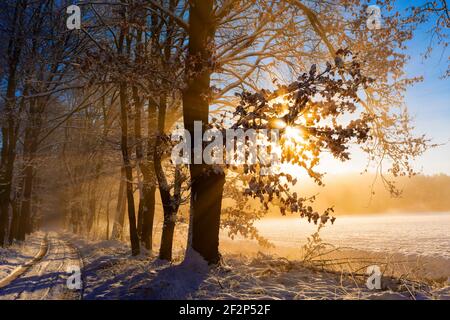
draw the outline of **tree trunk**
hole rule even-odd
[[[105,240],[109,240],[110,228],[110,217],[109,206],[109,202],[107,206],[106,217],[107,222],[106,227],[105,236]]]
[[[134,132],[135,138],[136,160],[137,173],[139,182],[138,186],[139,190],[139,204],[137,218],[138,216],[137,228],[138,236],[142,241],[143,215],[143,208],[144,204],[143,193],[143,184],[140,177],[141,173],[141,166],[143,158],[143,148],[141,126],[141,117],[143,106],[143,100],[139,96],[138,88],[134,85],[132,88],[132,93],[134,105]],[[138,32],[138,37],[137,46],[139,46],[141,35],[142,32]]]
[[[116,210],[113,227],[111,238],[115,240],[119,240],[122,239],[124,222],[125,218],[126,202],[126,198],[125,175],[125,170],[122,166],[121,171],[120,185],[119,186]]]
[[[160,152],[165,125],[166,113],[167,98],[165,94],[161,94],[158,110],[158,127],[154,157],[154,167],[158,183],[163,209],[164,216],[162,233],[160,247],[160,251],[159,255],[160,259],[170,261],[172,258],[172,252],[176,213],[177,209],[170,193],[170,189],[162,165],[161,152]]]
[[[144,245],[147,250],[152,250],[153,244],[153,231],[155,208],[156,179],[155,178],[154,159],[156,147],[157,134],[156,125],[157,127],[156,113],[156,104],[149,102],[147,114],[147,126],[148,130],[147,147],[147,151],[142,162],[141,168],[143,175],[143,192],[142,231],[141,239]]]
[[[25,170],[24,184],[23,197],[21,207],[20,217],[18,230],[18,234],[17,236],[18,240],[25,240],[26,234],[30,233],[30,227],[31,205],[31,197],[33,181],[33,168],[31,164],[27,164]]]
[[[140,252],[139,238],[137,232],[135,209],[133,190],[133,179],[132,168],[129,153],[130,152],[128,144],[128,119],[129,115],[128,108],[126,87],[126,83],[121,83],[120,86],[121,131],[121,147],[126,180],[126,190],[128,210],[129,230],[132,255],[138,255]]]
[[[94,194],[88,195],[88,208],[86,226],[87,236],[89,236],[94,230],[95,232],[94,227],[96,221],[97,201],[95,192],[95,188],[94,190],[89,190],[87,191]]]
[[[20,202],[18,196],[12,203],[12,219],[9,234],[9,244],[12,245],[14,240],[14,239],[18,239],[18,233],[20,214],[19,208],[20,206]]]
[[[142,234],[143,216],[143,193],[140,189],[139,196],[139,200],[137,218],[137,230],[138,236],[141,240],[142,242]]]
[[[152,250],[153,243],[152,240],[154,220],[155,204],[155,196],[156,188],[154,185],[144,184],[143,193],[143,204],[142,213],[143,217],[142,226],[142,241],[144,245],[147,250]]]
[[[8,67],[7,84],[5,102],[5,107],[4,111],[6,120],[6,124],[2,129],[2,141],[1,145],[2,149],[1,153],[0,170],[0,246],[3,248],[9,219],[9,213],[10,197],[12,188],[14,164],[16,156],[16,148],[18,129],[18,115],[14,114],[16,111],[16,95],[17,73],[24,37],[19,29],[23,22],[24,11],[27,5],[27,1],[18,1],[15,8],[13,22],[12,21],[13,28],[11,36],[8,43],[7,58],[8,56]]]
[[[158,179],[161,198],[163,206],[164,218],[160,250],[160,259],[170,261],[172,258],[172,253],[174,233],[176,222],[176,218],[180,203],[181,195],[181,170],[178,165],[175,170],[174,194],[172,197],[162,168],[160,159],[156,159],[159,161],[155,161],[155,168]]]
[[[190,5],[189,22],[189,46],[188,63],[191,70],[191,75],[187,80],[187,86],[183,93],[183,107],[184,125],[191,135],[191,147],[194,148],[194,121],[202,121],[203,127],[207,126],[209,113],[210,80],[212,69],[210,60],[212,55],[211,49],[215,30],[213,12],[213,0],[193,0]],[[212,170],[211,166],[203,164],[191,164],[190,168],[191,180],[191,195],[192,235],[192,248],[200,254],[211,264],[219,263],[220,257],[218,248],[221,206],[223,187],[225,180],[224,173],[217,170]]]
[[[24,160],[25,164],[24,167],[23,190],[22,201],[20,211],[20,217],[18,227],[18,232],[17,236],[18,240],[25,240],[25,236],[31,232],[31,203],[34,175],[34,166],[33,162],[37,149],[38,142],[37,141],[38,131],[36,127],[37,123],[35,122],[36,110],[36,101],[32,101],[30,107],[30,122],[26,130],[24,142]]]
[[[159,257],[162,260],[172,261],[172,255],[173,241],[175,225],[175,220],[172,218],[176,216],[174,213],[169,211],[164,213],[164,221],[162,233],[160,250]]]
[[[105,240],[109,240],[110,230],[110,206],[112,190],[111,188],[109,191],[106,207],[106,229]]]
[[[177,208],[176,208],[170,193],[170,190],[164,174],[162,166],[160,157],[158,156],[158,152],[156,152],[155,161],[155,169],[158,180],[159,189],[162,203],[164,216],[162,234],[161,238],[159,258],[163,260],[171,261],[172,257],[173,237],[174,236],[175,220]]]

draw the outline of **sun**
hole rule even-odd
[[[307,141],[305,139],[303,130],[301,128],[289,125],[288,124],[285,128],[283,135],[284,140],[283,145],[283,147],[288,148],[292,148],[296,150],[300,149],[304,150],[307,145]]]
[[[288,125],[285,129],[285,137],[292,140],[296,140],[303,139],[301,134],[301,130],[298,128]]]
[[[292,154],[300,155],[306,154],[310,157],[309,150],[308,142],[305,137],[305,133],[300,127],[292,125],[286,125],[282,134],[282,142],[280,146],[282,150],[286,151]],[[306,176],[306,175],[301,165],[300,165],[295,161],[293,162],[288,160],[281,163],[280,170],[285,173],[298,178]]]

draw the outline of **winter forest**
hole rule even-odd
[[[388,299],[450,299],[450,196],[449,65],[448,41],[450,21],[447,1],[285,0],[117,0],[99,1],[37,0],[2,0],[0,10],[0,299],[60,299],[219,300]],[[189,314],[188,308],[174,311]]]

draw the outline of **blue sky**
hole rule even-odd
[[[414,119],[415,133],[424,134],[434,142],[443,145],[429,150],[414,162],[414,168],[423,173],[429,175],[444,173],[450,176],[450,78],[441,79],[448,66],[449,49],[443,52],[442,47],[435,47],[430,57],[425,60],[423,56],[430,42],[430,35],[428,31],[432,25],[428,22],[417,29],[413,38],[407,43],[408,47],[406,51],[410,58],[405,70],[408,77],[423,76],[424,81],[408,88],[405,94],[405,102]],[[361,152],[353,151],[351,161],[343,163],[326,156],[321,162],[323,168],[330,173],[362,172],[365,168],[367,163],[367,155]],[[398,1],[397,6],[400,11],[413,4],[417,5],[424,1]]]
[[[406,102],[411,114],[415,117],[416,131],[419,133],[424,133],[431,138],[437,143],[446,143],[446,144],[427,152],[424,156],[417,160],[416,165],[423,168],[424,173],[430,174],[443,173],[450,174],[450,79],[441,79],[448,65],[449,50],[444,51],[439,47],[434,48],[431,57],[424,61],[423,55],[430,40],[430,36],[427,32],[429,25],[425,25],[416,31],[415,37],[408,44],[408,53],[411,57],[406,69],[408,76],[423,75],[424,81],[409,88],[406,93]]]

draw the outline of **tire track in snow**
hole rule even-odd
[[[83,257],[79,248],[75,246],[72,242],[68,241],[65,241],[68,246],[76,253],[78,259],[81,275],[81,286],[79,294],[79,299],[83,301],[85,286],[86,288],[86,279],[84,275],[84,267],[85,265]]]
[[[82,298],[82,290],[70,290],[67,286],[67,279],[70,275],[67,270],[71,266],[79,266],[81,271],[82,264],[79,254],[74,246],[63,240],[56,234],[49,234],[46,245],[47,249],[46,252],[39,260],[27,265],[27,269],[3,287],[0,287],[0,299],[23,299],[27,300],[62,299],[78,299]]]
[[[42,260],[47,253],[48,249],[48,241],[47,234],[46,234],[43,239],[38,253],[37,253],[35,257],[26,263],[18,267],[12,271],[9,275],[4,278],[0,280],[0,290],[5,287],[18,278],[23,274],[28,271],[31,267],[37,263]]]

